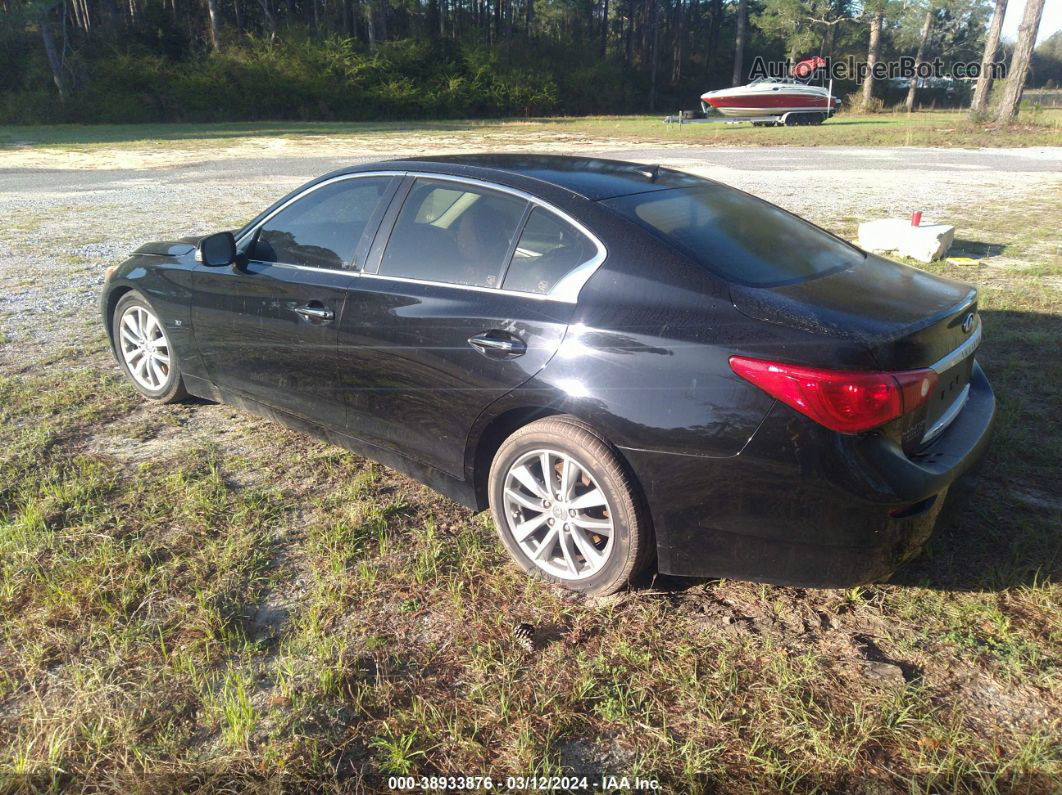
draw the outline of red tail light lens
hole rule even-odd
[[[734,356],[729,359],[734,372],[762,389],[769,394],[829,429],[847,433],[855,433],[873,429],[914,410],[926,402],[936,386],[938,374],[930,369],[896,372],[843,372],[818,369]]]

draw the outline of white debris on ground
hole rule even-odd
[[[861,248],[874,253],[887,253],[894,252],[927,264],[942,257],[951,247],[955,234],[955,227],[943,224],[926,224],[915,226],[907,219],[883,219],[858,224],[858,241]]]

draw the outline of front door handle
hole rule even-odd
[[[468,339],[469,344],[474,347],[477,351],[490,358],[513,358],[523,355],[527,349],[526,343],[508,332],[490,331],[472,337]]]
[[[306,305],[294,307],[294,311],[305,318],[321,321],[329,321],[333,320],[335,316],[333,311],[316,302]]]

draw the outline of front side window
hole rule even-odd
[[[252,259],[265,262],[276,262],[314,267],[338,269],[351,266],[358,243],[392,177],[365,177],[337,181],[314,190],[279,212],[263,224],[255,242]]]
[[[441,180],[417,179],[407,197],[388,241],[379,271],[382,275],[481,287],[498,287],[503,269],[526,204],[523,199],[481,188]]]
[[[540,207],[536,207],[529,216],[516,247],[502,286],[507,290],[542,294],[546,294],[570,271],[593,258],[597,253],[597,246],[575,227],[554,214]]]
[[[769,203],[722,185],[707,182],[701,187],[657,191],[607,199],[603,203],[682,250],[697,262],[726,279],[750,286],[770,286],[797,282],[849,267],[863,261],[865,255],[861,251],[817,227]]]

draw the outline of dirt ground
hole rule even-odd
[[[49,588],[10,562],[0,580],[0,615],[19,615],[0,640],[0,774],[120,789],[137,775],[171,774],[188,785],[292,777],[289,781],[341,780],[372,791],[392,773],[642,772],[680,791],[1051,791],[1060,776],[1062,626],[1059,622],[1060,419],[1057,401],[1028,395],[1057,388],[1062,337],[1062,149],[773,149],[642,145],[592,137],[441,134],[269,138],[172,148],[160,142],[61,148],[0,148],[0,415],[9,451],[0,472],[12,480],[0,490],[0,550],[10,561],[74,559],[84,531],[115,540],[127,517],[140,516],[146,483],[163,483],[139,538],[195,563],[198,541],[184,551],[174,535],[199,522],[211,543],[233,543],[232,571],[261,556],[263,569],[225,597],[227,620],[207,647],[187,638],[200,597],[146,587],[141,608],[74,608],[71,596],[90,572],[53,566]],[[747,190],[851,239],[858,221],[923,211],[925,221],[957,224],[956,250],[981,259],[975,269],[931,268],[978,284],[996,320],[986,321],[986,366],[1004,406],[998,451],[972,488],[978,496],[950,513],[932,550],[889,585],[821,592],[724,582],[656,582],[610,600],[582,600],[529,583],[506,566],[484,517],[475,517],[392,472],[219,405],[145,406],[114,380],[96,305],[104,268],[144,242],[237,227],[282,194],[313,176],[351,162],[439,153],[495,150],[592,154],[676,167]],[[523,659],[506,634],[512,620],[530,620],[538,629],[536,657]],[[188,709],[148,720],[151,681]],[[24,461],[17,456],[34,425],[61,428]],[[77,492],[68,468],[91,480],[99,465],[109,485]],[[163,616],[146,647],[134,639],[146,614]],[[145,649],[160,638],[166,663],[152,668]],[[226,523],[225,511],[243,516],[258,535]],[[48,540],[32,540],[37,511]],[[167,620],[183,598],[188,615]],[[50,647],[28,652],[31,637]]]

